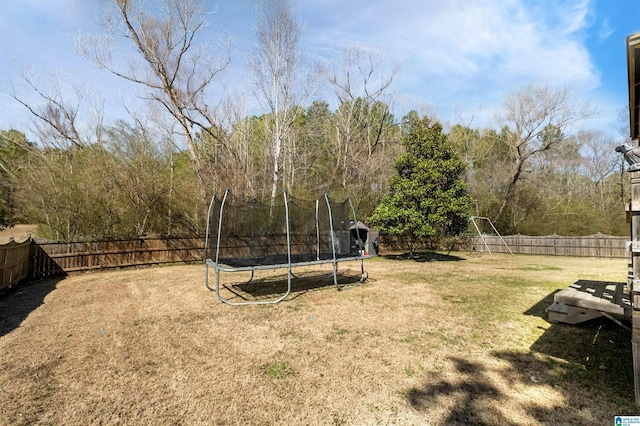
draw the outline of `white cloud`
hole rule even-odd
[[[608,37],[614,33],[614,29],[610,26],[608,19],[604,19],[599,29],[598,33],[599,41],[602,42],[606,40]]]
[[[298,10],[308,22],[323,22],[326,26],[307,25],[308,37],[314,46],[329,44],[334,47],[356,42],[371,44],[383,49],[387,55],[403,59],[402,75],[396,80],[400,89],[418,94],[442,112],[467,105],[484,105],[483,110],[493,107],[506,93],[532,82],[551,83],[555,85],[568,85],[581,92],[599,86],[600,77],[584,44],[584,32],[592,23],[592,10],[588,0],[572,0],[540,4],[521,0],[490,1],[478,0],[421,1],[401,0],[379,0],[370,2],[304,2]]]
[[[531,82],[571,86],[579,95],[599,88],[601,77],[585,44],[586,33],[594,23],[594,0],[558,0],[542,2],[530,0],[295,0],[291,3],[305,27],[301,45],[307,55],[329,64],[339,62],[341,48],[359,46],[383,53],[389,70],[398,62],[403,66],[394,83],[399,99],[411,99],[406,108],[419,108],[421,104],[428,104],[445,120],[454,120],[456,110],[476,117],[474,124],[483,125],[500,105],[505,95]],[[60,67],[96,82],[96,69],[70,50],[68,35],[81,30],[97,32],[94,13],[106,3],[102,0],[0,0],[0,24],[9,41],[3,48],[4,57],[16,56],[22,65],[37,64],[46,70]],[[245,59],[253,44],[251,12],[254,0],[221,3],[219,12],[213,15],[206,34],[210,42],[221,29],[237,38],[232,74],[247,91]],[[13,72],[7,68],[0,73],[0,86],[7,86]],[[605,20],[599,28],[601,37],[608,37],[612,31]],[[99,77],[100,85],[107,85],[107,78]],[[113,82],[109,87],[123,87],[123,83]]]

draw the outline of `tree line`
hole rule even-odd
[[[196,41],[207,19],[206,2],[163,0],[161,13],[130,0],[115,0],[100,22],[105,32],[99,35],[79,34],[73,46],[82,55],[139,90],[148,106],[144,111],[130,110],[131,119],[109,122],[98,104],[77,89],[71,97],[58,81],[44,87],[30,74],[20,76],[35,100],[15,92],[8,93],[32,115],[34,141],[17,129],[0,130],[0,167],[2,199],[0,217],[4,225],[20,222],[39,223],[47,237],[63,240],[147,235],[203,234],[206,221],[206,209],[212,193],[229,187],[237,196],[269,198],[284,188],[301,198],[317,198],[325,189],[335,197],[351,196],[361,217],[382,221],[377,207],[397,195],[405,164],[438,169],[445,163],[411,161],[428,155],[460,163],[448,167],[454,175],[452,197],[460,200],[457,216],[489,216],[502,233],[585,235],[600,232],[624,236],[628,232],[623,213],[629,194],[622,157],[615,154],[612,140],[601,132],[576,130],[583,119],[595,114],[588,105],[577,102],[568,89],[532,84],[506,96],[495,128],[475,128],[467,124],[442,125],[435,117],[421,116],[415,110],[395,118],[391,88],[396,71],[375,54],[357,49],[345,49],[334,65],[318,67],[305,59],[299,44],[301,28],[287,0],[265,0],[258,3],[255,28],[256,48],[248,62],[254,94],[264,113],[249,116],[239,93],[216,94],[215,86],[231,60],[228,49],[214,55]],[[430,141],[425,151],[413,149],[420,134]],[[334,99],[319,98],[317,87],[331,88]],[[451,206],[454,198],[440,197],[438,203]],[[463,231],[466,224],[456,220],[455,232]],[[439,199],[428,191],[422,196]],[[124,42],[130,49],[119,49]]]

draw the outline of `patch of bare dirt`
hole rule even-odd
[[[6,244],[12,239],[18,242],[22,242],[26,240],[30,237],[37,237],[38,225],[18,224],[11,227],[0,230],[0,244]]]

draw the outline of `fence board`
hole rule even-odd
[[[29,278],[31,259],[31,239],[27,239],[26,241],[19,243],[12,241],[6,244],[0,246],[0,289],[8,288],[20,281]]]

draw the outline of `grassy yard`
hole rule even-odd
[[[391,256],[365,262],[370,278],[364,285],[337,292],[327,275],[331,267],[299,270],[292,296],[278,305],[232,307],[221,303],[203,284],[203,266],[195,265],[93,273],[25,286],[0,298],[0,424],[309,424],[313,425],[392,424],[406,425],[443,424],[532,425],[543,424],[613,424],[614,415],[640,414],[634,403],[630,333],[606,319],[575,326],[547,323],[545,309],[551,303],[554,292],[580,279],[625,281],[628,261],[578,258],[498,255],[494,261],[487,255],[455,253],[449,255],[424,253],[417,261]],[[282,289],[282,270],[261,272],[253,286],[227,286],[239,294],[258,297]],[[247,274],[225,274],[226,282],[245,279]],[[360,264],[340,264],[356,276]]]

